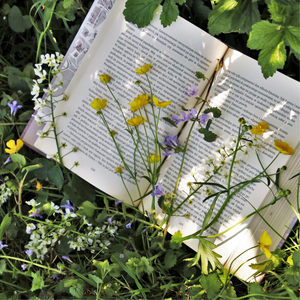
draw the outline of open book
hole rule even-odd
[[[289,189],[293,192],[289,198],[296,208],[296,192],[297,180],[288,179],[299,172],[299,83],[279,73],[265,80],[256,61],[228,47],[215,38],[181,18],[167,28],[161,27],[158,11],[151,24],[145,28],[140,29],[124,20],[123,13],[125,1],[116,2],[65,92],[70,100],[61,102],[57,106],[55,112],[57,116],[67,111],[67,117],[58,117],[56,125],[61,143],[65,142],[68,146],[62,150],[62,155],[68,152],[74,147],[78,147],[78,152],[65,156],[64,161],[66,167],[71,168],[76,160],[80,165],[72,169],[75,173],[102,191],[128,203],[132,203],[115,168],[122,164],[109,133],[90,105],[94,98],[108,99],[107,106],[103,111],[111,129],[117,132],[116,138],[121,150],[129,165],[133,166],[134,147],[117,106],[106,87],[99,79],[100,74],[108,74],[111,78],[110,87],[120,102],[127,120],[132,117],[129,104],[141,91],[134,81],[140,80],[143,86],[147,87],[146,78],[135,73],[136,68],[151,63],[152,67],[148,74],[152,85],[154,96],[161,100],[173,102],[161,112],[161,118],[179,115],[183,107],[188,109],[194,107],[196,99],[184,93],[191,84],[196,85],[203,98],[207,94],[209,83],[195,78],[195,72],[200,71],[208,78],[215,77],[209,93],[210,105],[219,107],[222,112],[221,118],[214,120],[211,128],[219,137],[215,143],[206,143],[196,129],[192,133],[178,190],[177,197],[178,202],[185,198],[189,188],[187,183],[195,180],[203,159],[211,157],[221,138],[224,141],[237,135],[238,118],[243,117],[253,126],[262,121],[269,124],[269,141],[275,139],[287,142],[296,151],[293,156],[280,155],[268,171],[269,175],[275,173],[277,168],[287,164],[288,168],[280,183],[284,189]],[[282,239],[268,227],[263,218],[283,237],[295,214],[284,199],[260,212],[262,216],[256,215],[214,241],[218,246],[214,251],[223,256],[220,260],[227,269],[236,256],[256,244],[265,229],[273,240],[272,251]],[[272,194],[266,184],[254,183],[231,199],[216,224],[203,234],[213,235],[226,229],[257,209],[272,201]],[[192,205],[185,204],[176,215],[190,214],[190,218],[172,217],[169,228],[171,234],[179,230],[186,236],[199,230],[211,201],[203,203],[204,196],[195,194]],[[165,192],[172,193],[176,181],[182,153],[172,154],[163,164],[159,179]],[[57,150],[53,139],[31,138],[36,134],[33,125],[28,125],[22,137],[25,143],[48,155],[55,154]],[[255,153],[242,162],[236,180],[243,181],[252,178],[262,170]],[[238,268],[240,264],[260,253],[259,249],[255,248],[235,260],[231,268],[241,278],[246,280],[255,272],[248,265]],[[159,142],[163,142],[166,135],[180,133],[180,142],[184,144],[190,126],[171,127],[167,122],[161,122],[159,128]],[[265,142],[259,154],[262,164],[266,167],[278,153],[270,142]],[[135,167],[138,174],[140,191],[145,194],[152,189],[148,181],[141,177],[146,174],[142,162],[137,158]],[[140,198],[136,184],[125,171],[123,175],[128,191],[133,199]],[[145,210],[151,211],[152,197],[145,197],[138,205]],[[187,244],[197,252],[197,240],[189,240]],[[156,203],[156,213],[159,219],[163,214]],[[221,206],[223,199],[216,203],[217,208]],[[221,69],[216,67],[223,61]],[[254,258],[248,264],[257,262]]]

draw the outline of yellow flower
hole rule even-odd
[[[166,101],[168,102],[164,101],[160,101],[155,97],[153,97],[153,101],[156,106],[161,108],[165,108],[166,107],[172,103],[172,101]]]
[[[118,173],[122,173],[124,168],[125,167],[119,166],[115,168],[115,172]]]
[[[130,103],[129,104],[131,107],[131,111],[134,112],[143,107],[150,102],[149,95],[144,95],[142,94],[137,97]]]
[[[105,74],[104,74],[100,76],[100,80],[104,83],[106,84],[106,83],[110,82],[111,79],[109,75]]]
[[[151,64],[152,63],[148,64],[147,64],[143,66],[139,69],[136,69],[136,73],[142,75],[146,73],[150,70]]]
[[[16,142],[16,144],[14,140],[10,140],[6,143],[7,147],[11,148],[9,149],[5,149],[6,153],[13,154],[17,152],[21,149],[23,145],[23,141],[19,139]]]
[[[277,150],[282,153],[288,155],[290,155],[294,154],[294,149],[291,147],[290,147],[288,143],[283,142],[276,140],[274,140],[274,146],[276,149]]]
[[[36,185],[36,191],[37,191],[41,190],[42,186],[42,184],[37,180],[36,179],[37,184]]]
[[[259,243],[261,251],[263,251],[267,258],[270,258],[272,255],[270,251],[269,252],[269,247],[272,243],[272,241],[271,237],[266,233],[266,229],[262,234],[260,238]]]
[[[147,121],[148,120],[146,120],[142,117],[141,116],[137,116],[137,117],[130,119],[126,122],[128,125],[136,127],[137,126]]]
[[[101,100],[100,98],[95,98],[91,104],[89,105],[93,108],[98,111],[99,110],[104,109],[106,106],[107,100],[105,99]]]
[[[150,163],[159,162],[160,158],[160,156],[158,155],[152,154],[149,159]]]
[[[255,126],[250,130],[252,134],[258,135],[262,135],[266,130],[269,126],[267,123],[263,122],[259,122],[257,126]]]

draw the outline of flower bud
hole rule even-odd
[[[246,121],[243,117],[238,120],[240,124],[246,124]]]
[[[105,74],[104,74],[100,76],[100,80],[104,83],[106,84],[106,83],[110,82],[111,79],[109,75]]]

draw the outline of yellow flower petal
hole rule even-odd
[[[148,64],[147,64],[143,66],[139,69],[137,67],[136,72],[136,73],[142,75],[146,73],[150,70],[151,64],[152,63]]]
[[[269,125],[267,123],[263,122],[259,122],[257,126],[255,126],[250,130],[252,134],[259,135],[261,135],[268,129]]]
[[[104,74],[100,76],[100,80],[104,83],[106,83],[110,82],[111,79],[109,75],[105,74]]]
[[[165,108],[166,107],[172,103],[172,101],[166,101],[168,102],[164,101],[160,101],[155,97],[153,97],[153,101],[156,106],[161,108]]]
[[[294,150],[293,148],[288,145],[290,144],[281,141],[275,140],[274,141],[274,145],[275,149],[282,153],[287,155],[291,155],[294,154]]]
[[[36,190],[37,191],[41,190],[42,186],[42,185],[37,179]]]
[[[129,104],[131,107],[131,111],[134,112],[148,104],[150,102],[149,95],[146,95],[142,94],[137,97],[130,103]]]
[[[259,242],[260,247],[261,251],[263,251],[267,258],[270,258],[272,255],[270,251],[269,252],[269,247],[272,243],[272,240],[270,236],[264,231],[261,236]]]
[[[126,122],[128,125],[136,127],[137,126],[147,121],[148,120],[143,119],[141,116],[137,116],[137,117],[130,119]]]
[[[14,140],[10,140],[6,143],[7,147],[11,148],[9,149],[5,148],[6,153],[13,154],[17,152],[21,149],[23,145],[23,141],[19,139],[15,142]]]
[[[152,154],[149,159],[150,163],[159,162],[160,158],[160,156],[158,155]]]
[[[106,106],[107,100],[105,99],[95,98],[91,104],[89,105],[93,108],[98,111],[105,108]]]

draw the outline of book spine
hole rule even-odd
[[[92,5],[70,46],[64,58],[60,67],[63,75],[63,88],[59,89],[59,93],[54,94],[55,99],[60,99],[67,88],[78,68],[93,42],[99,30],[103,24],[114,4],[116,0],[95,0]],[[44,125],[39,126],[32,116],[21,136],[21,138],[25,145],[43,155],[45,155],[33,146],[39,135],[32,134],[32,132],[37,132],[42,129]],[[51,83],[55,86],[56,79],[54,78]]]

